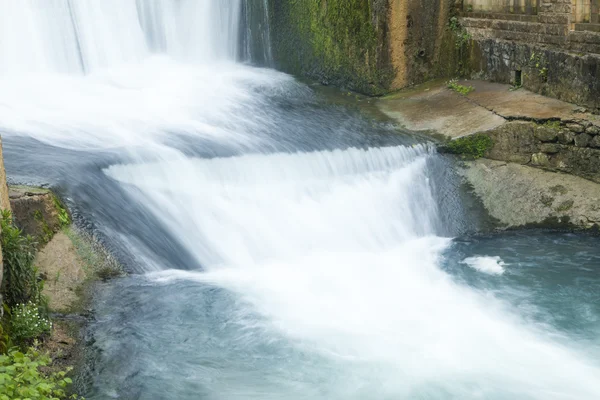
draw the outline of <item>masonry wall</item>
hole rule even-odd
[[[523,0],[518,9],[508,4],[515,2],[504,0],[463,0],[459,5],[461,12],[460,24],[472,38],[468,62],[470,71],[474,74],[497,82],[519,84],[532,91],[581,105],[594,112],[600,112],[600,25],[598,21],[598,5],[600,0]]]

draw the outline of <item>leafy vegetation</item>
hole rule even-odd
[[[71,369],[49,374],[45,374],[41,371],[50,364],[50,358],[42,354],[34,348],[31,348],[25,353],[15,349],[10,351],[5,355],[0,355],[0,400],[49,400],[66,399],[67,395],[66,388],[72,383],[71,379],[65,376]],[[70,399],[77,399],[77,395],[72,395]]]
[[[53,198],[54,206],[58,213],[58,218],[62,227],[64,227],[68,226],[71,222],[71,220],[68,212],[66,208],[63,204],[58,197],[54,196]]]
[[[36,251],[36,244],[30,236],[23,236],[22,231],[13,225],[12,214],[6,210],[2,210],[0,222],[2,232],[1,237],[2,253],[4,264],[4,279],[2,283],[2,287],[6,304],[10,307],[31,302],[39,304],[43,302],[42,297],[43,282],[40,277],[38,272],[33,263]]]
[[[47,299],[42,295],[43,281],[37,269],[33,264],[38,244],[30,236],[26,236],[14,225],[11,211],[3,210],[0,216],[2,253],[4,264],[4,279],[2,283],[2,292],[5,302],[2,306],[5,313],[0,321],[0,400],[45,400],[78,399],[76,395],[68,396],[67,389],[72,382],[67,376],[71,368],[63,369],[51,364],[51,358],[38,350],[38,339],[43,339],[52,332],[52,324],[47,317]],[[65,226],[70,223],[69,214],[56,197],[55,203],[61,225]],[[52,237],[40,211],[32,216],[45,225],[44,234]]]
[[[447,153],[459,155],[464,158],[475,159],[483,157],[485,154],[493,145],[492,139],[488,136],[483,134],[476,134],[474,135],[466,136],[451,141],[440,148],[440,151]]]
[[[471,86],[465,86],[458,83],[458,80],[454,79],[447,82],[447,87],[452,90],[462,95],[467,95],[473,91],[475,89]]]

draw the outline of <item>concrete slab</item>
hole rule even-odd
[[[377,105],[385,114],[396,120],[408,130],[429,132],[443,135],[451,138],[455,138],[496,128],[505,122],[503,118],[471,101],[467,96],[463,96],[447,89],[444,82],[436,81],[393,94],[378,100]]]
[[[463,81],[462,84],[473,86],[475,90],[468,95],[468,98],[483,107],[505,118],[512,119],[524,119],[544,120],[556,118],[564,119],[575,118],[582,112],[581,107],[555,99],[536,94],[525,89],[511,90],[511,86],[507,85],[482,81]]]
[[[474,80],[470,81],[461,81],[460,84],[473,87],[474,91],[465,96],[459,94],[447,88],[445,82],[439,80],[403,90],[377,100],[377,107],[387,115],[397,121],[408,130],[432,133],[454,138],[490,130],[502,125],[508,120],[533,120],[540,121],[552,119],[585,119],[600,126],[600,117],[586,113],[581,107],[555,99],[536,94],[524,89],[512,90],[509,85]]]

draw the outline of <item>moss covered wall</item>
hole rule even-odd
[[[454,33],[449,30],[448,25],[454,0],[270,0],[271,33],[275,63],[278,69],[297,75],[310,77],[323,83],[342,87],[371,95],[378,95],[413,84],[437,77],[455,76],[459,59],[454,41]]]
[[[272,41],[275,63],[279,69],[293,74],[307,76],[325,83],[340,86],[370,94],[381,94],[386,91],[395,75],[389,59],[387,27],[387,0],[271,0],[270,12],[271,16]]]

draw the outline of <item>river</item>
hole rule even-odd
[[[596,237],[538,230],[489,234],[479,208],[455,175],[453,160],[437,154],[427,139],[402,130],[327,91],[270,68],[266,21],[252,23],[242,11],[251,8],[240,0],[0,0],[0,123],[7,171],[12,182],[51,184],[67,201],[78,224],[93,233],[124,263],[131,275],[102,285],[93,301],[95,319],[88,331],[92,367],[82,379],[87,399],[283,399],[380,400],[395,399],[556,399],[591,400],[600,398],[600,248]]]

